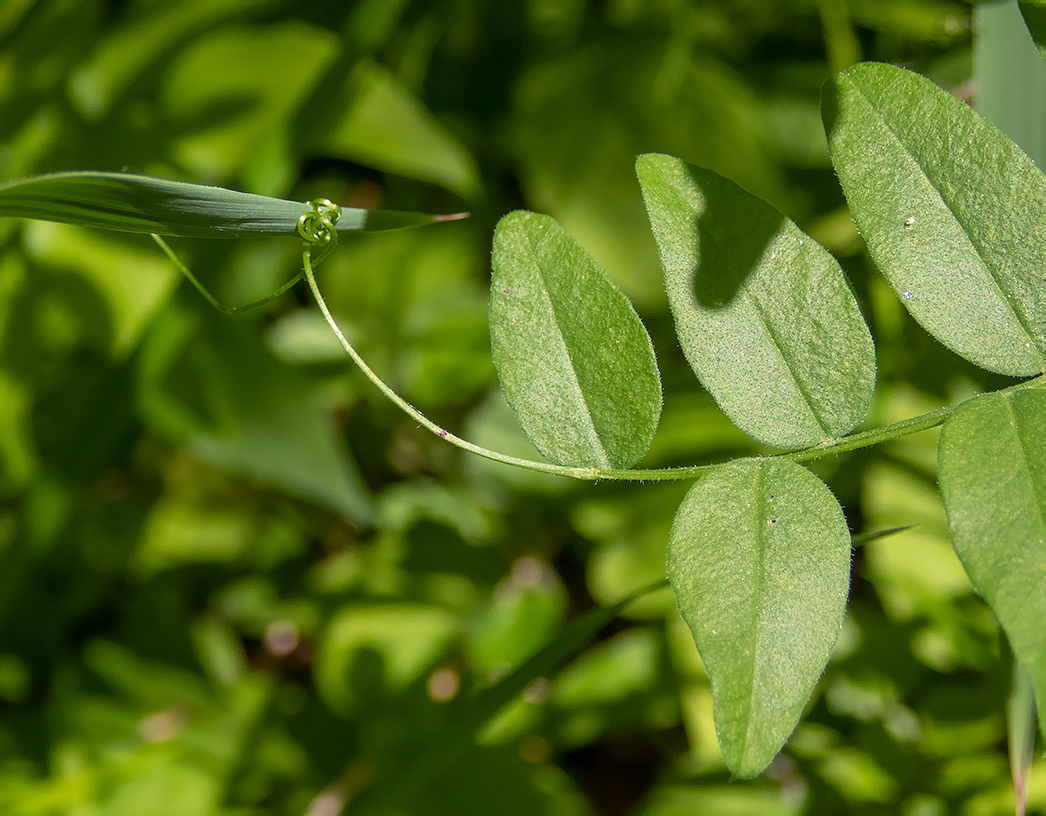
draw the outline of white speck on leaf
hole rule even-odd
[[[915,216],[910,216],[905,220],[904,224],[906,227],[910,227],[914,225],[917,220]]]

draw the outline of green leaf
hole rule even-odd
[[[834,258],[782,214],[721,176],[666,155],[640,155],[636,168],[665,273],[666,286],[682,348],[695,373],[730,418],[743,430],[760,441],[786,449],[811,446],[846,434],[865,417],[874,386],[875,360],[871,336],[840,268]]]
[[[534,446],[553,462],[573,466],[628,468],[647,451],[659,421],[662,400],[659,375],[650,338],[627,298],[603,274],[588,254],[551,217],[516,211],[502,218],[494,237],[490,317],[493,358],[505,395]]]
[[[311,210],[308,204],[214,187],[130,174],[85,171],[34,176],[0,185],[0,217],[28,218],[138,233],[155,233],[166,236],[233,238],[255,233],[280,233],[295,234],[300,217]],[[395,229],[432,223],[442,217],[406,212],[343,208],[336,229],[370,231]]]
[[[979,366],[1000,373],[1019,376],[1042,373],[1046,351],[1046,289],[1042,268],[1046,259],[1046,223],[1042,218],[1042,202],[1046,200],[1046,178],[1014,143],[965,104],[918,74],[888,65],[865,62],[838,75],[823,89],[822,114],[836,171],[854,217],[872,256],[914,318],[947,347]]]
[[[805,468],[782,458],[738,460],[717,468],[695,484],[679,508],[669,539],[668,572],[681,614],[689,626],[710,679],[716,728],[727,766],[738,777],[754,777],[766,767],[785,743],[826,665],[843,621],[849,582],[851,539],[841,509],[827,487]]]
[[[1046,58],[1046,0],[1019,0],[1018,5],[1027,27],[1041,54]]]
[[[989,603],[1007,635],[1016,656],[1029,672],[1039,705],[1040,724],[1046,734],[1046,626],[1046,480],[1046,392],[1029,390],[1006,394],[987,394],[966,402],[949,417],[941,433],[938,450],[940,484],[955,549],[973,585]]]

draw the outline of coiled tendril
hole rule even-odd
[[[336,226],[341,214],[341,207],[325,198],[313,200],[307,203],[311,209],[298,219],[297,230],[310,250],[315,249],[311,262],[316,265],[334,250],[337,242],[337,233]]]

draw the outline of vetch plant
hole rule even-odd
[[[1043,710],[1046,701],[1046,394],[1041,390],[1046,352],[1046,178],[1013,142],[969,108],[919,75],[885,64],[858,64],[824,86],[822,113],[833,165],[871,256],[914,318],[946,347],[986,370],[1031,380],[925,415],[853,434],[868,412],[877,373],[872,337],[842,270],[833,257],[785,216],[721,176],[667,155],[640,155],[635,170],[658,248],[679,343],[698,379],[740,430],[783,453],[713,465],[657,469],[635,468],[651,444],[661,412],[662,388],[650,338],[631,305],[579,244],[548,216],[520,211],[504,216],[494,234],[490,310],[492,353],[502,388],[523,429],[548,462],[527,461],[474,445],[432,422],[391,389],[358,355],[328,311],[313,270],[344,230],[391,229],[439,221],[441,216],[341,209],[325,200],[306,204],[136,176],[94,173],[46,175],[0,186],[0,215],[45,219],[169,236],[235,237],[256,232],[296,234],[303,239],[302,271],[272,297],[304,276],[322,312],[350,356],[385,395],[429,430],[466,451],[520,467],[586,480],[694,480],[671,525],[667,575],[710,678],[717,732],[728,768],[740,778],[760,774],[785,744],[824,670],[843,622],[849,587],[852,538],[841,508],[827,486],[801,464],[941,425],[938,474],[955,548],[973,584],[991,605]],[[552,664],[567,642],[561,640],[526,664],[481,707],[486,718]],[[453,739],[460,748],[482,724],[478,719]],[[213,305],[225,309],[182,267]]]

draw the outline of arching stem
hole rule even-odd
[[[565,476],[581,480],[665,481],[695,479],[717,465],[704,465],[654,469],[607,469],[563,466],[508,456],[482,447],[461,438],[432,421],[392,389],[372,370],[346,338],[331,314],[319,289],[312,269],[311,248],[307,243],[302,256],[304,276],[323,315],[345,350],[367,378],[391,401],[426,429],[461,449],[491,460],[529,470]],[[951,406],[887,426],[856,434],[815,447],[777,455],[799,463],[874,445],[884,441],[908,435],[943,424],[955,406]],[[1043,385],[1043,379],[1039,378],[1002,390],[1006,392]]]

